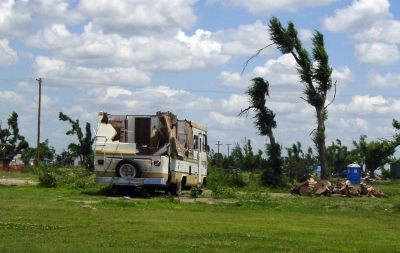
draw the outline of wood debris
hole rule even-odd
[[[349,180],[339,181],[334,186],[330,181],[326,180],[319,180],[317,183],[314,179],[310,178],[310,179],[299,184],[296,188],[291,190],[291,194],[303,196],[315,195],[318,196],[322,195],[334,197],[346,197],[383,198],[387,198],[388,196],[376,189],[371,186],[369,186],[362,182],[358,187],[353,186]]]

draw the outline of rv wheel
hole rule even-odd
[[[139,165],[135,162],[131,160],[123,160],[119,162],[116,168],[116,173],[118,177],[127,178],[135,178],[140,177],[141,171]]]

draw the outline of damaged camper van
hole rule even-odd
[[[141,188],[147,191],[153,191],[159,189],[163,189],[174,194],[180,189],[189,189],[196,186],[200,194],[207,181],[207,156],[209,149],[207,143],[207,128],[200,124],[187,120],[178,120],[176,116],[169,112],[158,112],[154,115],[113,115],[100,111],[98,115],[98,120],[95,141],[95,154],[94,161],[96,177],[95,182],[112,183],[120,193],[128,188]]]

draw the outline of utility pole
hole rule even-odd
[[[218,147],[218,151],[217,152],[218,156],[217,157],[217,162],[216,160],[218,166],[219,151],[219,146],[224,145],[219,143],[221,142],[219,140],[217,144],[216,144]]]
[[[217,144],[216,144],[218,147],[218,154],[219,152],[219,146],[224,145],[219,143],[221,142],[219,140]]]
[[[41,89],[42,79],[40,78],[35,80],[38,81],[39,85],[39,89],[38,106],[38,119],[37,136],[37,142],[36,159],[36,167],[37,169],[39,165],[40,143],[40,121],[41,103]]]
[[[233,144],[224,144],[228,146],[228,159],[229,157],[229,146]]]

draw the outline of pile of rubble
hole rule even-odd
[[[369,186],[362,182],[359,187],[352,186],[351,182],[348,180],[342,181],[338,181],[335,186],[334,184],[327,180],[323,180],[315,181],[312,177],[310,179],[298,185],[297,188],[291,190],[291,194],[294,194],[304,196],[308,196],[312,193],[317,196],[322,195],[336,197],[360,197],[383,198],[387,198],[387,195],[374,188],[371,186]]]

